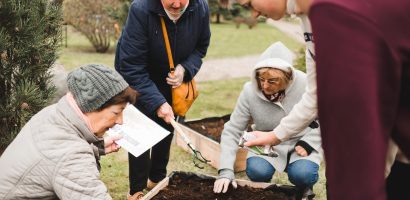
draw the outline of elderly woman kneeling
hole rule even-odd
[[[45,108],[31,118],[8,147],[0,158],[1,171],[0,176],[0,199],[111,199],[106,187],[100,179],[99,166],[99,156],[118,150],[120,148],[113,142],[119,138],[107,137],[103,138],[105,131],[117,124],[122,124],[122,112],[128,103],[134,103],[138,95],[136,91],[130,88],[124,79],[116,72],[104,66],[98,65],[88,65],[78,68],[69,74],[67,80],[69,92],[56,103]]]
[[[279,124],[281,119],[286,116],[297,102],[301,99],[306,87],[306,75],[302,72],[293,68],[291,64],[293,55],[282,43],[278,42],[270,46],[262,55],[253,72],[250,82],[245,83],[244,87],[237,101],[236,107],[231,115],[230,120],[225,124],[221,139],[221,152],[219,172],[219,176],[214,185],[214,192],[218,193],[222,192],[226,192],[230,183],[236,186],[233,168],[238,148],[238,143],[240,138],[246,129],[249,119],[253,120],[252,130],[257,131],[267,131],[271,130]],[[323,153],[319,129],[317,128],[307,128],[296,136],[275,146],[275,150],[278,154],[278,157],[271,157],[256,155],[252,152],[248,152],[246,173],[250,180],[258,182],[270,182],[274,173],[277,171],[281,172],[285,171],[288,173],[289,181],[301,189],[311,188],[318,181],[318,172]]]

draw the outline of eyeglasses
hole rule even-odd
[[[266,79],[262,77],[257,77],[257,79],[260,83],[264,83],[266,82],[270,85],[274,85],[279,84],[280,79],[278,78],[274,78]]]

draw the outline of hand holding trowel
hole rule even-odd
[[[272,157],[277,157],[278,155],[276,151],[274,151],[274,147],[272,145],[258,146],[244,146],[244,143],[248,141],[250,141],[256,139],[256,136],[246,131],[244,131],[244,133],[241,137],[238,145],[242,148],[246,149],[256,154],[256,155],[260,155]]]

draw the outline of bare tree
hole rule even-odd
[[[120,4],[120,0],[65,0],[63,4],[64,14],[64,18],[67,23],[71,25],[77,30],[86,36],[98,53],[105,53],[108,49],[110,45],[111,38],[115,35],[116,27],[117,22],[110,16],[110,10],[117,9]]]

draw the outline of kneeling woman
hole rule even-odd
[[[281,119],[287,115],[293,107],[301,98],[306,86],[306,75],[302,72],[293,68],[291,64],[293,55],[282,43],[278,42],[270,46],[262,55],[260,60],[256,65],[251,78],[251,82],[246,82],[237,102],[236,106],[229,120],[225,125],[221,138],[221,156],[220,161],[219,176],[214,185],[214,192],[218,193],[222,192],[226,192],[230,183],[236,186],[233,168],[238,148],[239,139],[246,129],[249,119],[253,120],[252,130],[257,131],[270,131],[279,124]],[[294,137],[288,139],[275,147],[275,151],[279,154],[276,158],[255,155],[251,152],[248,153],[246,173],[250,180],[258,182],[270,182],[274,173],[277,171],[281,172],[285,171],[288,173],[289,181],[301,189],[311,188],[318,181],[318,172],[320,163],[323,157],[323,151],[321,147],[321,142],[320,133],[318,128],[313,129],[309,127]]]

